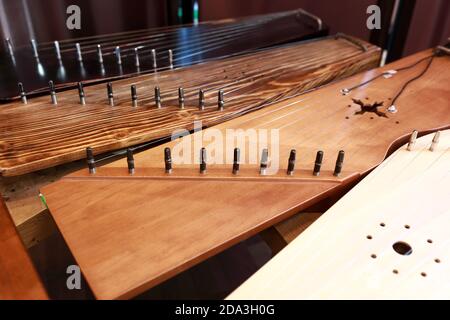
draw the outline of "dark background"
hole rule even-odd
[[[193,21],[191,10],[194,0],[0,0],[0,30],[3,39],[10,37],[15,46],[28,45],[30,38],[35,38],[39,43],[56,40],[154,27]],[[382,15],[386,15],[393,0],[264,0],[198,0],[200,21],[246,16],[302,8],[320,17],[330,28],[330,33],[342,32],[353,35],[380,45],[380,36],[373,35],[366,27],[366,8],[372,4],[379,4],[382,8]],[[401,0],[406,8],[401,13],[403,27],[399,29],[400,38],[395,41],[399,44],[399,56],[407,55],[445,42],[450,35],[450,0]],[[71,3],[81,7],[81,30],[68,30],[65,24],[67,16],[66,9]],[[178,7],[184,7],[184,18],[177,18]]]

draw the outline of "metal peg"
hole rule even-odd
[[[314,176],[319,176],[320,174],[321,167],[323,159],[323,151],[318,151],[316,155],[316,156],[313,173]]]

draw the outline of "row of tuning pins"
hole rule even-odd
[[[413,130],[413,131],[408,142],[406,150],[407,149],[408,151],[412,151],[416,143],[416,142],[418,136],[418,132],[417,130]],[[439,142],[440,136],[440,131],[437,131],[434,136],[430,145],[429,150],[433,152],[436,148]]]
[[[116,46],[113,52],[115,56],[117,65],[122,65],[122,51],[120,46]],[[77,61],[81,63],[83,62],[83,56],[82,49],[80,43],[76,43],[75,46]],[[141,63],[140,60],[140,55],[139,51],[142,50],[142,47],[137,47],[133,49],[135,62],[135,66],[139,67]],[[34,58],[39,60],[39,54],[37,42],[33,39],[30,40]],[[54,40],[54,46],[56,57],[58,61],[62,61],[62,56],[59,42]],[[104,63],[102,48],[100,44],[97,44],[96,51],[99,63],[102,64]],[[172,69],[174,68],[174,64],[173,53],[172,49],[167,49],[168,54],[169,68]],[[155,49],[151,49],[152,65],[154,69],[157,69],[157,58]],[[15,55],[14,54],[12,44],[9,38],[6,41],[6,45],[11,56]]]
[[[110,106],[115,106],[113,87],[111,82],[108,82],[106,86],[107,88],[107,96],[108,102]],[[49,91],[51,99],[51,104],[57,105],[58,103],[55,86],[53,81],[49,81]],[[86,98],[83,83],[79,82],[77,85],[80,104],[82,105],[86,105]],[[162,104],[161,91],[159,87],[155,87],[154,92],[154,97],[155,105],[158,109],[162,108]],[[185,99],[184,90],[181,86],[178,90],[178,101],[180,110],[185,108]],[[135,84],[130,87],[131,91],[131,99],[133,107],[137,107],[138,101],[137,88]],[[198,107],[201,111],[205,109],[205,93],[203,89],[199,89],[198,95],[199,97]],[[219,89],[218,94],[218,100],[217,102],[218,110],[223,110],[225,106],[224,95],[224,91]],[[28,102],[24,87],[22,83],[18,83],[19,95],[23,104],[27,104]]]
[[[316,177],[320,175],[321,168],[324,154],[323,151],[317,151],[312,174]],[[290,177],[294,175],[296,159],[296,150],[292,148],[288,160],[288,165],[286,174]],[[164,150],[165,171],[168,175],[172,173],[173,169],[171,153],[171,149],[167,147]],[[268,149],[262,149],[259,174],[262,175],[266,175],[266,171],[268,167],[268,157],[269,159]],[[338,154],[333,175],[337,177],[341,174],[343,165],[345,152],[341,149]],[[93,154],[92,148],[88,147],[86,150],[87,160],[89,171],[92,175],[96,173],[95,160]],[[199,172],[202,174],[206,174],[207,170],[207,156],[206,150],[204,147],[200,149],[200,157]],[[240,149],[235,147],[233,157],[232,174],[237,175],[240,170]],[[135,164],[132,148],[127,148],[127,161],[129,174],[134,174],[135,170]]]

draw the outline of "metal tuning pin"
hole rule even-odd
[[[321,167],[323,158],[323,151],[318,151],[316,155],[316,157],[313,171],[313,175],[315,176],[319,176],[320,174]]]
[[[164,150],[164,154],[165,168],[165,172],[169,174],[172,173],[172,163],[171,152],[170,148],[166,147]]]
[[[103,64],[103,56],[102,49],[100,44],[97,45],[97,50],[98,62],[101,64]]]
[[[86,148],[86,152],[87,162],[90,174],[94,174],[96,173],[95,160],[93,154],[92,148],[91,147],[87,147],[89,148]]]
[[[233,168],[232,172],[234,175],[238,174],[238,173],[240,169],[240,150],[239,148],[235,148],[234,151],[233,164]]]
[[[224,94],[223,90],[219,90],[218,93],[218,110],[222,111],[224,108]]]
[[[160,88],[158,86],[154,88],[155,104],[158,109],[160,109],[162,107],[161,98]]]
[[[122,63],[121,55],[121,51],[119,46],[116,46],[114,52],[116,56],[116,58],[117,64],[121,65]]]
[[[52,80],[50,80],[49,83],[49,88],[51,99],[52,104],[56,105],[57,104],[57,100],[55,88],[54,84]]]
[[[288,161],[287,175],[288,175],[292,176],[294,173],[296,158],[296,151],[297,150],[293,149],[290,151],[290,155]]]
[[[178,95],[179,107],[180,109],[184,109],[185,103],[184,93],[184,89],[181,87],[179,88],[178,89]]]
[[[206,161],[207,161],[206,156],[206,150],[203,146],[200,151],[200,173],[205,175],[207,166]]]
[[[81,47],[79,43],[76,43],[75,46],[76,48],[77,60],[80,62],[84,61],[83,60],[82,54]]]
[[[156,53],[155,49],[152,49],[151,52],[152,58],[153,68],[156,69],[157,69]]]
[[[437,145],[439,142],[440,135],[440,131],[437,131],[434,136],[432,140],[432,141],[431,145],[429,149],[430,151],[434,151],[436,149]]]
[[[411,135],[410,139],[407,146],[407,150],[410,151],[411,151],[414,146],[415,145],[418,133],[418,131],[416,130],[414,130]]]
[[[58,41],[54,41],[54,44],[56,56],[58,60],[62,60],[61,52],[60,50],[60,46]]]
[[[344,95],[348,95],[350,92],[350,90],[346,88],[344,88],[340,90],[341,94]]]
[[[109,82],[107,84],[107,95],[109,103],[110,106],[114,106],[114,97],[112,84],[113,83]]]
[[[23,104],[27,104],[27,99],[26,94],[24,90],[23,84],[20,82],[18,83],[19,95]]]
[[[137,94],[136,85],[132,85],[131,88],[131,93],[132,105],[133,107],[137,107]]]
[[[169,61],[169,65],[170,69],[173,69],[174,68],[173,61],[173,53],[171,49],[168,50]]]
[[[267,168],[268,164],[268,149],[263,149],[262,152],[260,166],[260,175],[265,175],[266,173]]]
[[[139,54],[139,50],[137,46],[135,49],[134,47],[135,59],[135,66],[138,67],[140,66]]]
[[[387,110],[388,112],[392,113],[396,113],[398,111],[395,105],[392,105],[388,107]]]
[[[86,103],[84,89],[82,82],[78,82],[78,90],[80,102],[81,105],[85,105]]]
[[[135,170],[135,164],[134,159],[133,152],[131,148],[128,148],[127,151],[127,159],[128,171],[130,175],[134,174]]]
[[[204,91],[201,89],[199,89],[199,110],[204,110],[205,108],[205,102]]]
[[[5,40],[8,51],[11,56],[14,56],[14,53],[11,41],[9,38],[5,38],[7,39]]]
[[[33,57],[36,59],[39,59],[38,49],[37,44],[35,40],[36,39],[31,39],[30,41],[33,53]]]
[[[339,176],[342,170],[344,158],[345,152],[342,150],[340,150],[337,158],[333,175],[337,177]]]

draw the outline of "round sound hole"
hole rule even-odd
[[[412,252],[412,248],[408,243],[401,241],[399,241],[395,243],[394,242],[393,247],[394,251],[401,255],[410,255]]]

